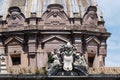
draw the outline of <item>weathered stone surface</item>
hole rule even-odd
[[[3,4],[7,6],[3,9],[6,9],[2,16],[0,18],[0,46],[1,52],[2,52],[6,55],[6,59],[5,59],[8,70],[9,72],[9,67],[21,69],[21,67],[30,68],[34,72],[35,68],[45,68],[47,64],[49,54],[55,49],[59,49],[61,44],[62,46],[68,42],[77,45],[78,49],[76,52],[79,53],[83,53],[85,56],[87,64],[88,62],[89,67],[104,67],[105,62],[104,60],[106,56],[107,43],[106,42],[107,39],[110,35],[110,33],[106,31],[104,24],[103,16],[99,14],[98,7],[97,6],[92,4],[94,2],[91,2],[87,0],[22,0],[19,4],[19,0],[18,2],[13,0],[4,0],[7,2]]]

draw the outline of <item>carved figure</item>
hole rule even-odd
[[[47,69],[48,67],[49,65],[49,69],[46,70],[48,70],[48,75],[75,75],[73,76],[78,75],[87,75],[87,66],[84,56],[80,55],[81,54],[76,53],[76,49],[77,50],[75,45],[71,45],[70,43],[67,43],[67,45],[60,46],[62,47],[59,49],[60,53],[56,53],[55,50],[52,54],[52,58],[54,59],[53,62],[48,64]]]
[[[83,55],[77,54],[76,53],[76,58],[73,65],[77,66],[81,66],[79,65],[86,67],[87,68],[88,67],[86,63],[85,58]]]
[[[63,69],[66,71],[71,71],[73,68],[72,64],[73,62],[73,56],[72,55],[68,56],[65,55],[64,58],[63,64],[64,62]]]

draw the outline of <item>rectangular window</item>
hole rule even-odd
[[[94,58],[96,57],[88,57],[88,61],[89,67],[93,67]]]
[[[12,61],[12,65],[20,65],[21,63],[21,58],[19,54],[17,55],[12,55],[11,57]]]

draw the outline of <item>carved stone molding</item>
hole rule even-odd
[[[8,13],[6,20],[9,28],[10,27],[18,27],[19,25],[19,27],[24,25],[25,17],[21,12],[21,10],[17,7],[10,7],[8,10],[9,15]]]
[[[85,15],[84,16],[83,21],[83,25],[85,25],[89,27],[95,28],[97,25],[98,20],[97,13],[96,14],[97,8],[94,6],[90,6],[87,11]]]
[[[56,26],[56,25],[59,26],[63,25],[61,26],[66,25],[67,22],[68,24],[68,18],[64,11],[63,6],[59,4],[52,4],[48,6],[46,11],[43,15],[42,18],[44,25],[49,26],[49,27]],[[56,29],[59,27],[54,27]]]

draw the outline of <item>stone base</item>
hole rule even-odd
[[[120,80],[120,74],[98,74],[94,75],[82,76],[46,76],[44,75],[45,76],[38,75],[34,75],[32,74],[28,75],[30,74],[26,75],[24,75],[20,74],[22,75],[8,74],[0,74],[0,80]]]

